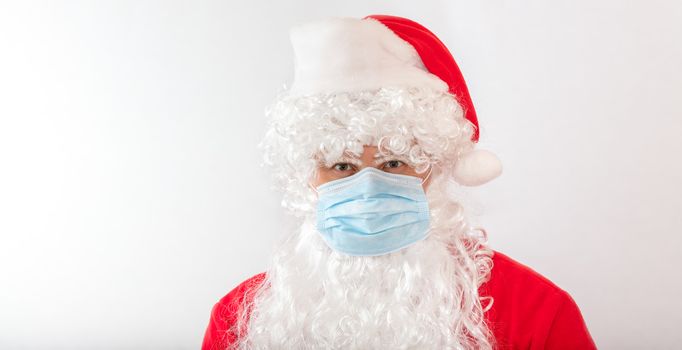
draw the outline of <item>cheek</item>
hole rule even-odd
[[[333,178],[332,171],[326,168],[318,168],[313,176],[313,182],[312,180],[313,185],[318,186],[327,182],[331,181]]]
[[[417,177],[423,177],[424,174],[418,174],[414,168],[407,165],[403,165],[403,166],[391,170],[390,172]]]

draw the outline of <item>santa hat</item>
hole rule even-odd
[[[363,19],[345,18],[334,18],[294,27],[290,33],[295,57],[295,76],[289,93],[293,96],[321,93],[346,92],[377,89],[384,87],[424,87],[452,94],[463,108],[464,116],[474,127],[472,141],[477,142],[479,137],[479,125],[475,110],[463,77],[453,57],[444,44],[431,32],[420,24],[405,18],[383,15],[371,15]],[[453,177],[460,184],[471,186],[481,185],[499,176],[502,168],[499,160],[493,153],[483,150],[473,150],[461,155],[455,166]]]

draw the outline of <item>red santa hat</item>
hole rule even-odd
[[[477,142],[479,137],[478,119],[465,81],[453,57],[445,45],[425,27],[409,19],[384,15],[371,15],[362,19],[338,18],[315,22],[293,28],[290,33],[295,57],[295,75],[290,91],[291,96],[321,93],[346,92],[377,89],[383,87],[424,87],[452,94],[463,108],[464,116],[474,127],[472,141]],[[483,150],[473,150],[460,156],[453,173],[454,179],[462,185],[477,186],[492,180],[501,174],[501,163],[493,153]]]

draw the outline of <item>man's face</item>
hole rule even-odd
[[[325,183],[350,176],[358,172],[367,167],[373,167],[380,170],[391,173],[417,177],[426,180],[422,185],[425,193],[430,182],[430,176],[427,180],[428,171],[420,174],[416,172],[413,166],[409,165],[407,160],[402,157],[389,154],[385,155],[378,154],[378,147],[365,145],[362,153],[360,157],[347,154],[340,158],[330,166],[323,164],[319,165],[310,184],[316,188]]]

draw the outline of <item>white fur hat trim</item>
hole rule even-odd
[[[294,51],[295,71],[294,79],[289,94],[294,95],[306,95],[318,93],[348,92],[377,89],[383,87],[428,87],[441,91],[448,91],[448,85],[435,75],[427,71],[414,47],[399,37],[379,21],[350,18],[333,18],[299,25],[291,29],[290,36]]]

